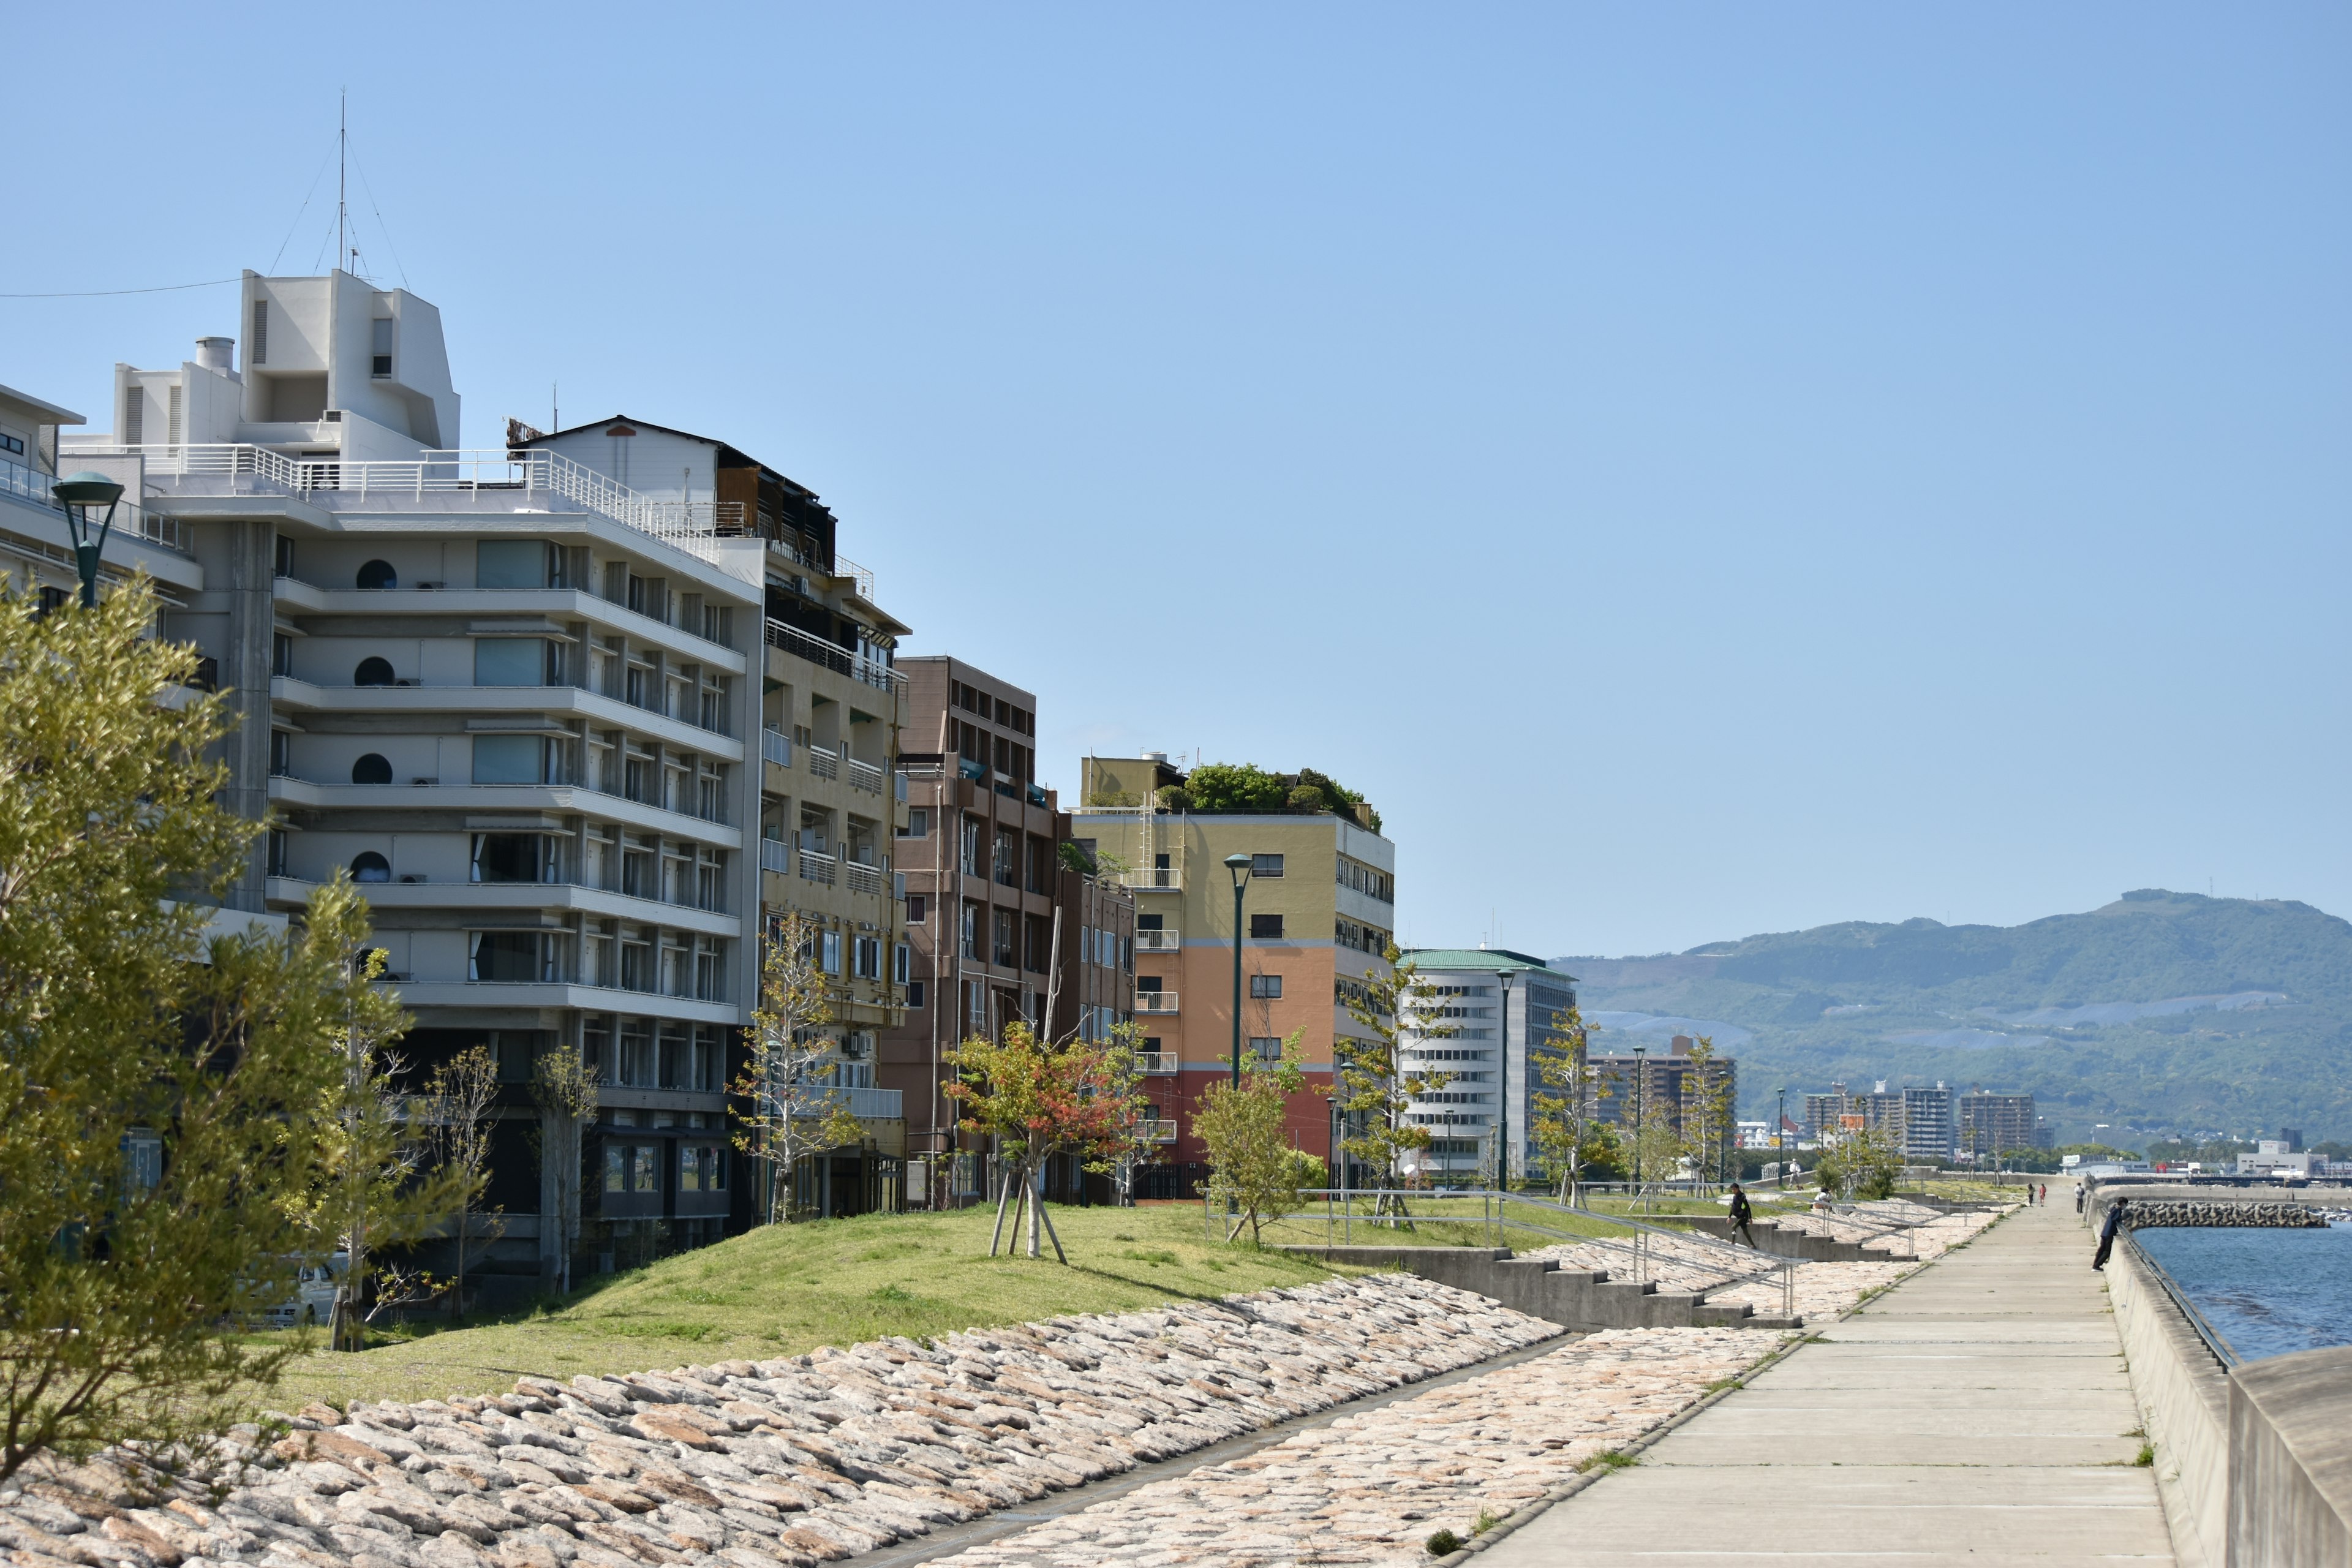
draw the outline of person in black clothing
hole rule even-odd
[[[2110,1256],[2116,1237],[2122,1225],[2127,1199],[2119,1196],[2108,1211],[2101,1230],[2099,1244],[2092,1267],[2095,1269],[2103,1269]]]
[[[1735,1182],[1730,1188],[1729,1215],[1732,1233],[1752,1248],[1757,1247],[1749,1228],[1753,1218],[1752,1208],[1740,1184]]]

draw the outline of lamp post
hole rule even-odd
[[[81,588],[81,603],[84,607],[96,607],[100,562],[124,487],[102,473],[84,469],[58,481],[52,487],[53,495],[65,510]],[[90,542],[89,512],[100,505],[106,509],[95,542]]]
[[[1637,1102],[1633,1138],[1633,1173],[1637,1195],[1645,1194],[1645,1161],[1643,1156],[1643,1139],[1645,1129],[1645,1101],[1646,1089],[1645,1046],[1637,1044],[1633,1048],[1636,1065],[1636,1095]]]
[[[1253,856],[1238,852],[1225,858],[1224,864],[1233,879],[1234,919],[1233,987],[1232,1085],[1236,1089],[1240,1088],[1243,1034],[1243,981],[1244,900],[1244,889],[1250,879]]]
[[[1499,1189],[1507,1191],[1509,1180],[1508,1076],[1510,1064],[1510,1033],[1509,1003],[1515,973],[1505,969],[1497,973],[1501,996],[1497,1082],[1496,1184]]]
[[[1779,1188],[1785,1189],[1788,1185],[1788,1169],[1789,1162],[1785,1148],[1785,1130],[1786,1126],[1785,1107],[1786,1086],[1777,1086],[1778,1108],[1773,1131],[1772,1147],[1780,1156],[1777,1165]]]

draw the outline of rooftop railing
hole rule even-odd
[[[766,644],[885,691],[903,689],[905,677],[890,667],[772,618],[766,622]]]
[[[152,543],[184,553],[188,550],[185,530],[177,519],[153,514],[135,500],[125,499],[115,513],[115,527]],[[0,494],[13,496],[57,513],[62,522],[66,509],[55,500],[52,489],[61,476],[49,474],[7,458],[0,458]]]

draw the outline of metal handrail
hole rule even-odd
[[[2151,1276],[2225,1372],[2241,1363],[2243,1359],[2225,1337],[2210,1324],[2163,1268],[2141,1247],[2127,1228],[2118,1236],[2125,1251]]]

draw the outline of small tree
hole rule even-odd
[[[1025,1212],[1028,1257],[1040,1257],[1040,1225],[1052,1237],[1057,1258],[1068,1262],[1034,1189],[1034,1178],[1055,1153],[1074,1152],[1089,1171],[1106,1171],[1133,1140],[1142,1098],[1135,1091],[1132,1037],[1093,1041],[1073,1038],[1057,1046],[1040,1038],[1025,1022],[1014,1021],[996,1041],[976,1037],[943,1055],[960,1076],[945,1091],[968,1110],[961,1129],[994,1138],[1004,1176],[990,1256],[994,1258],[1008,1208],[1017,1189],[1022,1207],[1014,1212],[1016,1235]]]
[[[1684,1079],[1681,1132],[1684,1153],[1690,1157],[1701,1179],[1719,1179],[1735,1119],[1735,1083],[1729,1061],[1717,1056],[1710,1036],[1699,1036],[1692,1046]]]
[[[196,650],[154,637],[156,605],[143,580],[112,589],[95,608],[54,607],[2,580],[0,586],[0,1485],[40,1456],[73,1460],[109,1447],[131,1460],[212,1459],[232,1424],[249,1417],[300,1339],[254,1342],[246,1328],[292,1298],[307,1242],[306,1211],[323,1170],[312,1118],[340,1079],[342,1020],[376,1001],[344,960],[367,940],[366,909],[341,877],[319,889],[296,929],[206,941],[205,923],[266,827],[225,806],[226,770],[208,759],[229,728],[221,697],[193,692]]]
[[[1537,1066],[1539,1079],[1551,1092],[1538,1090],[1534,1097],[1531,1137],[1551,1169],[1559,1174],[1561,1203],[1575,1204],[1583,1169],[1614,1152],[1614,1142],[1599,1112],[1601,1101],[1612,1096],[1608,1079],[1591,1069],[1588,1029],[1577,1005],[1556,1013]]]
[[[486,1046],[476,1045],[434,1070],[425,1100],[431,1137],[440,1166],[465,1178],[456,1192],[456,1268],[452,1292],[452,1315],[462,1319],[465,1309],[466,1258],[475,1204],[486,1188],[489,1173],[488,1157],[494,1120],[488,1113],[499,1089],[497,1059]],[[495,1239],[504,1226],[495,1210],[489,1216],[489,1239]]]
[[[1902,1172],[1903,1159],[1883,1128],[1870,1128],[1848,1133],[1834,1146],[1823,1151],[1816,1163],[1815,1176],[1822,1192],[1832,1195],[1847,1195],[1871,1199],[1891,1196]]]
[[[1246,1058],[1240,1085],[1222,1080],[1211,1083],[1198,1100],[1192,1129],[1204,1144],[1212,1173],[1207,1193],[1212,1205],[1222,1200],[1234,1218],[1225,1239],[1231,1243],[1246,1224],[1254,1243],[1260,1239],[1263,1224],[1298,1209],[1304,1203],[1301,1189],[1309,1170],[1287,1139],[1288,1100],[1305,1086],[1299,1056],[1303,1030],[1284,1040],[1280,1058],[1273,1063]]]
[[[541,1142],[542,1163],[551,1181],[558,1249],[557,1270],[559,1290],[569,1296],[572,1257],[582,1229],[583,1133],[599,1113],[599,1068],[585,1062],[578,1050],[560,1047],[539,1057],[533,1064],[533,1098],[541,1111]]]
[[[764,1223],[793,1222],[802,1211],[792,1196],[795,1173],[801,1160],[860,1140],[864,1130],[838,1092],[834,1041],[818,1032],[832,1020],[828,982],[815,957],[819,926],[795,910],[772,921],[766,934],[762,956],[760,1007],[753,1012],[746,1068],[730,1089],[744,1102],[732,1140],[739,1150],[765,1165],[768,1194]]]
[[[393,1252],[422,1239],[457,1206],[469,1176],[447,1166],[424,1173],[431,1130],[415,1113],[419,1109],[399,1087],[407,1064],[392,1047],[408,1021],[390,996],[374,989],[385,964],[382,949],[368,949],[354,955],[347,964],[355,984],[347,996],[341,1081],[318,1097],[315,1119],[326,1178],[310,1212],[317,1238],[347,1258],[331,1327],[331,1342],[337,1350],[366,1349],[366,1326],[387,1311],[429,1300],[444,1286],[420,1267],[390,1261]]]
[[[1403,1211],[1392,1190],[1400,1185],[1402,1152],[1427,1148],[1431,1133],[1405,1121],[1411,1102],[1444,1087],[1453,1078],[1448,1072],[1404,1069],[1403,1047],[1409,1039],[1417,1045],[1455,1037],[1459,1029],[1437,1016],[1438,992],[1435,984],[1420,975],[1414,963],[1391,943],[1384,953],[1387,973],[1369,978],[1347,999],[1348,1011],[1370,1038],[1344,1036],[1335,1038],[1335,1102],[1348,1131],[1340,1141],[1342,1154],[1375,1166],[1383,1173],[1383,1192],[1375,1208],[1381,1214]]]

